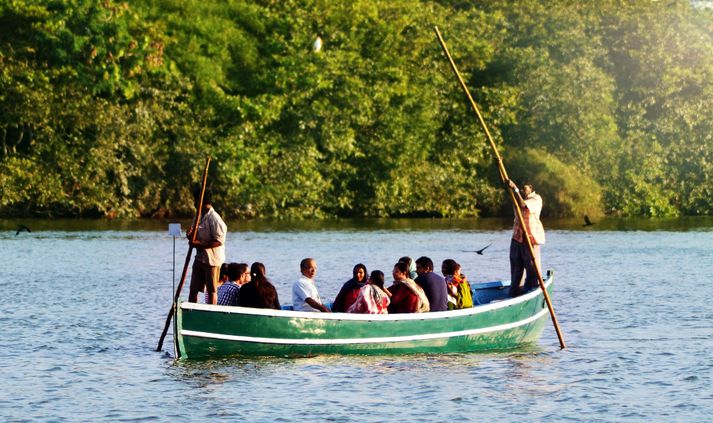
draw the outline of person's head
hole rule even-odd
[[[245,263],[239,263],[238,266],[239,277],[238,282],[241,286],[242,285],[251,281],[251,272],[247,264]]]
[[[405,262],[399,261],[394,266],[392,273],[392,275],[395,281],[400,281],[409,278],[409,267]]]
[[[358,283],[362,283],[366,282],[367,272],[366,266],[364,264],[358,263],[360,264],[355,265],[353,269],[353,276],[354,280]]]
[[[444,276],[453,275],[456,273],[455,272],[457,264],[455,260],[451,259],[447,259],[442,262],[442,268],[441,266],[442,273]]]
[[[277,299],[277,293],[273,285],[268,280],[266,277],[266,270],[264,264],[256,262],[252,264],[250,271],[253,283],[257,291],[260,304],[265,308],[271,308]]]
[[[229,267],[228,263],[223,263],[221,266],[219,276],[219,282],[222,283],[227,282],[225,281],[229,280],[228,273],[228,267]]]
[[[228,280],[233,281],[238,281],[240,278],[242,272],[240,271],[238,263],[231,263],[227,265],[227,272]]]
[[[384,287],[384,273],[379,270],[375,270],[371,272],[371,273],[368,280],[368,284],[375,285],[383,289]]]
[[[227,272],[229,280],[241,284],[248,282],[250,279],[249,275],[248,265],[244,263],[229,263]]]
[[[255,283],[259,284],[266,280],[266,270],[264,264],[259,262],[255,262],[251,265],[250,272],[250,277]]]
[[[300,264],[300,268],[302,275],[312,280],[316,274],[317,270],[317,266],[316,261],[312,258],[304,258]]]
[[[403,262],[407,264],[409,271],[409,272],[412,276],[416,271],[416,267],[415,263],[412,258],[408,256],[404,256],[399,259],[399,262]]]
[[[209,208],[212,204],[212,191],[210,188],[206,188],[203,195],[203,209]],[[194,207],[197,208],[200,202],[201,188],[199,185],[193,192],[194,202]]]
[[[522,187],[522,191],[523,197],[525,197],[529,196],[533,191],[534,193],[534,187],[532,183],[528,181],[524,181],[521,185]]]
[[[433,271],[433,263],[432,261],[429,257],[423,256],[416,260],[416,270],[417,274],[422,275],[420,274],[428,273]]]

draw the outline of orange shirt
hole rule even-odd
[[[521,210],[525,224],[530,235],[530,240],[533,245],[541,245],[545,243],[545,236],[544,229],[540,220],[540,215],[542,208],[542,198],[533,191],[525,200],[525,206]],[[525,242],[521,225],[519,220],[516,215],[514,223],[513,239],[518,242],[523,243]]]

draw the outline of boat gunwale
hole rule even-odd
[[[329,320],[362,321],[371,321],[375,320],[384,321],[447,319],[451,317],[459,317],[478,314],[511,306],[528,301],[542,295],[540,287],[520,296],[473,307],[465,309],[420,313],[377,314],[331,313],[286,310],[266,309],[243,307],[181,302],[180,309],[187,310],[217,312],[229,314],[257,315],[278,318],[295,318]],[[554,273],[549,270],[545,285],[546,290],[550,286],[554,278]]]
[[[308,346],[331,345],[376,344],[398,343],[471,336],[494,332],[504,331],[531,324],[546,315],[548,310],[545,308],[524,319],[499,325],[445,332],[434,332],[397,336],[372,337],[364,338],[276,338],[230,335],[218,333],[188,330],[182,330],[180,335],[191,337],[239,342],[284,345],[301,345]]]

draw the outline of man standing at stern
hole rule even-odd
[[[220,216],[212,206],[212,196],[210,190],[206,190],[204,194],[203,207],[201,211],[201,219],[198,225],[195,242],[191,243],[192,247],[196,248],[196,253],[192,269],[188,302],[196,303],[199,292],[206,290],[209,304],[217,304],[217,287],[221,266],[225,260],[225,247],[227,227]],[[198,208],[200,199],[200,190],[195,190],[194,195],[195,207]],[[193,227],[186,233],[190,243],[194,228]]]
[[[522,290],[521,283],[525,272],[525,293],[534,289],[538,286],[538,278],[525,237],[525,232],[516,213],[514,223],[513,234],[509,253],[511,272],[511,284],[509,293],[512,298],[520,295]],[[508,185],[513,191],[514,195],[522,214],[526,229],[529,234],[534,254],[534,260],[540,270],[540,245],[545,244],[545,235],[543,226],[540,220],[540,215],[543,205],[542,198],[535,192],[532,184],[528,182],[522,183],[522,191],[517,186],[512,180],[508,180]]]

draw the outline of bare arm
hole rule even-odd
[[[206,249],[215,248],[221,246],[222,244],[221,242],[216,240],[211,240],[213,241],[200,242],[202,241],[196,241],[191,245],[195,248],[202,249]]]
[[[512,180],[508,180],[508,186],[513,192],[516,200],[521,208],[525,207],[526,205],[525,201],[520,194],[519,190],[517,186]]]
[[[312,307],[321,311],[322,312],[330,312],[330,310],[323,305],[312,298],[310,297],[309,297],[305,299],[305,302]]]

